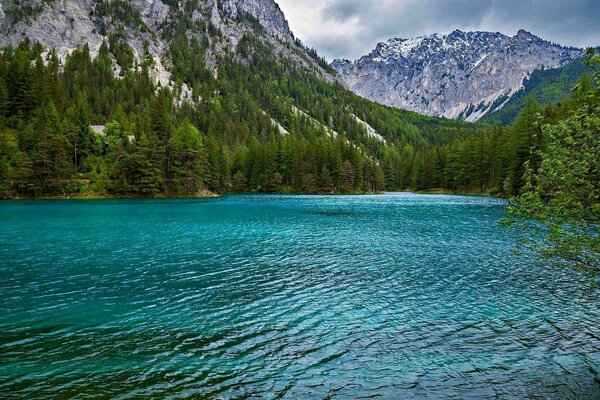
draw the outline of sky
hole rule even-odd
[[[356,59],[370,52],[378,43],[393,37],[408,38],[435,33],[449,33],[456,29],[466,31],[470,30],[497,31],[513,36],[521,28],[545,39],[565,45],[584,47],[600,45],[600,0],[276,0],[285,14],[295,35],[310,47],[316,48],[320,55],[330,60],[337,58]]]

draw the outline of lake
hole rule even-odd
[[[520,239],[519,231],[498,226],[505,213],[505,201],[494,198],[393,194],[378,196],[229,196],[213,199],[0,202],[0,398],[229,398],[350,399],[371,397],[389,399],[412,397],[449,398],[600,398],[600,291],[575,272],[540,265],[531,254],[513,252]]]

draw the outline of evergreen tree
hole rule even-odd
[[[34,148],[32,160],[33,162],[33,173],[37,181],[36,187],[39,187],[41,191],[46,191],[52,193],[63,191],[66,185],[65,180],[71,177],[72,173],[72,165],[69,159],[69,144],[64,133],[64,127],[54,104],[51,102],[41,106],[36,113],[29,128],[36,144]]]
[[[155,195],[161,191],[164,180],[163,172],[161,168],[160,156],[157,149],[157,140],[144,134],[142,134],[135,142],[132,147],[131,151],[126,160],[127,164],[126,174],[128,178],[128,188],[133,192],[145,195]]]
[[[530,163],[532,168],[535,168],[539,162],[535,156],[534,148],[541,146],[542,136],[539,115],[541,108],[537,102],[529,97],[525,104],[525,107],[518,117],[515,123],[511,128],[511,160],[509,172],[507,180],[505,184],[505,191],[509,194],[517,194],[524,185],[523,178],[525,170],[524,166],[526,162]]]
[[[90,132],[89,109],[85,94],[79,94],[74,105],[67,110],[67,129],[69,140],[71,144],[72,151],[71,151],[75,172],[78,173],[80,168],[81,162],[84,157],[88,156],[92,146],[92,142]]]
[[[206,163],[206,158],[202,139],[198,130],[186,119],[182,123],[170,139],[168,145],[168,169],[167,176],[173,191],[191,194],[196,192],[203,187],[203,176]]]

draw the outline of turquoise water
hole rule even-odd
[[[433,398],[600,398],[600,292],[576,273],[539,266],[530,255],[512,254],[520,233],[497,225],[504,214],[503,200],[475,197],[388,195],[355,197],[228,196],[221,199],[177,200],[40,201],[0,202],[0,398],[287,398],[291,399],[428,397]]]

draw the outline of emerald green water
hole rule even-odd
[[[389,195],[381,196],[334,197],[230,196],[219,199],[179,200],[35,201],[0,203],[0,398],[287,398],[292,399],[353,398],[600,398],[600,292],[574,272],[539,266],[530,254],[513,255],[520,232],[497,225],[504,214],[503,200],[474,197]]]

